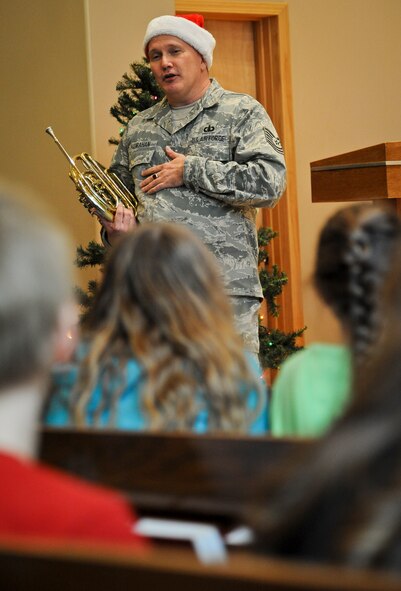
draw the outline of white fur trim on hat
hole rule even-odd
[[[147,46],[151,39],[157,36],[164,35],[171,35],[179,38],[190,45],[201,54],[209,68],[212,66],[213,52],[216,42],[212,34],[203,28],[186,18],[176,16],[167,15],[158,17],[150,21],[146,31],[143,44],[145,53],[147,56]]]

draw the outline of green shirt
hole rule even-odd
[[[283,364],[272,388],[271,419],[272,434],[279,436],[319,436],[326,432],[331,425],[343,412],[348,402],[351,388],[351,355],[349,350],[346,346],[320,343],[315,343],[289,357]]]

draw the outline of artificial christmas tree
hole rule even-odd
[[[119,94],[117,103],[111,107],[110,112],[113,117],[123,126],[119,131],[121,136],[127,123],[138,113],[152,106],[164,96],[163,92],[156,83],[146,58],[143,58],[142,62],[135,62],[130,65],[131,73],[124,73],[121,80],[117,83],[116,88]],[[120,139],[110,138],[108,143],[117,145]]]
[[[267,227],[262,227],[258,230],[259,260],[259,266],[260,270],[259,275],[266,304],[269,317],[278,317],[280,309],[277,300],[288,280],[287,276],[282,270],[281,272],[276,264],[271,265],[270,262],[268,248],[270,241],[278,236],[277,232]],[[302,336],[305,328],[300,329],[292,332],[286,333],[278,329],[270,329],[268,320],[260,318],[259,327],[259,331],[260,351],[259,356],[261,364],[264,369],[278,369],[286,357],[301,348],[297,343],[297,338]]]

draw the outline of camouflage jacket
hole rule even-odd
[[[170,107],[165,99],[152,107],[139,113],[129,122],[115,153],[111,168],[117,171],[124,169],[132,175],[136,194],[141,203],[138,212],[138,221],[166,221],[184,224],[195,232],[219,260],[228,295],[263,297],[257,267],[258,244],[255,222],[257,207],[273,207],[284,191],[286,173],[283,152],[278,136],[266,111],[255,99],[247,95],[225,90],[213,79],[203,98],[196,102],[185,118],[177,123],[173,121]],[[166,145],[185,156],[183,186],[162,190],[152,195],[145,195],[140,189],[141,173],[146,168],[169,161],[165,151]]]

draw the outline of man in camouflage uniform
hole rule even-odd
[[[279,138],[265,109],[254,99],[248,95],[226,91],[214,80],[209,79],[208,70],[211,64],[215,39],[201,26],[204,22],[193,22],[194,14],[189,17],[162,16],[152,20],[145,35],[144,46],[153,74],[167,96],[159,103],[138,114],[129,122],[114,156],[111,168],[134,190],[140,201],[137,217],[139,221],[168,221],[186,225],[198,235],[214,254],[220,263],[227,292],[231,298],[238,328],[248,350],[258,353],[258,312],[263,295],[259,279],[257,234],[255,222],[257,207],[274,206],[285,189],[285,162]],[[119,206],[113,223],[102,221],[109,239],[134,226],[135,220],[131,211]]]

